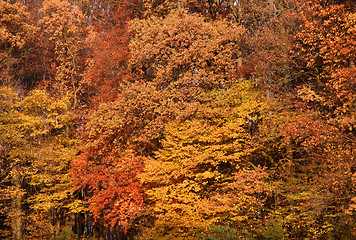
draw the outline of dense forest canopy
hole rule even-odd
[[[0,0],[0,237],[6,239],[206,239],[356,239],[356,5],[353,0],[205,0],[119,0],[32,0],[26,1]]]

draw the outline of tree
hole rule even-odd
[[[353,224],[354,215],[351,205],[355,193],[353,188],[355,132],[353,131],[354,119],[354,108],[352,104],[354,97],[354,77],[351,73],[354,68],[354,50],[353,17],[354,9],[349,1],[341,1],[337,3],[325,1],[301,1],[303,6],[300,10],[301,18],[301,25],[296,35],[292,53],[292,57],[296,64],[292,70],[295,74],[292,80],[293,92],[284,93],[286,101],[284,116],[280,118],[285,121],[279,125],[280,131],[286,137],[285,142],[287,155],[284,167],[280,174],[279,188],[283,192],[277,197],[280,205],[277,209],[278,214],[282,214],[290,238],[315,238],[334,237],[353,238],[355,226]]]
[[[346,0],[343,4],[324,4],[322,0],[316,4],[306,1],[307,4],[303,12],[303,24],[300,31],[296,36],[297,43],[296,43],[293,56],[296,60],[297,66],[297,71],[301,72],[298,81],[308,83],[300,87],[305,89],[309,88],[317,95],[321,97],[316,102],[324,107],[324,111],[333,112],[336,114],[346,118],[345,114],[352,112],[354,99],[354,76],[352,72],[355,68],[354,64],[355,50],[354,21],[352,15],[354,11],[352,4]]]
[[[11,223],[12,235],[14,239],[23,239],[25,233],[33,237],[42,237],[50,235],[54,236],[59,233],[59,229],[65,222],[67,211],[77,211],[71,204],[76,199],[72,198],[72,188],[68,172],[68,168],[71,161],[77,153],[75,146],[77,142],[72,134],[74,125],[73,114],[69,109],[70,98],[53,99],[45,92],[38,90],[32,92],[22,99],[18,97],[16,92],[7,87],[1,87],[1,106],[3,110],[1,114],[1,164],[2,182],[1,193],[4,215],[9,220],[1,224]],[[8,233],[4,236],[9,237]]]
[[[0,81],[2,85],[18,87],[18,86],[27,87],[33,83],[31,79],[27,76],[30,75],[28,67],[32,51],[30,50],[33,43],[33,39],[38,29],[30,23],[30,16],[26,7],[19,2],[13,3],[13,4],[7,1],[0,1],[0,68],[1,72]]]
[[[158,100],[161,95],[151,86],[135,86],[123,87],[122,95],[114,102],[108,103],[103,103],[94,111],[88,116],[86,144],[80,157],[73,163],[72,170],[77,188],[87,190],[86,199],[88,205],[88,209],[95,217],[98,223],[104,224],[113,230],[122,231],[126,232],[133,227],[132,223],[141,214],[141,210],[143,203],[143,193],[141,185],[136,175],[141,172],[143,161],[153,144],[150,141],[157,137],[157,129],[150,127],[153,121],[161,114],[153,110],[158,104]]]
[[[42,84],[51,89],[52,92],[60,96],[63,96],[69,93],[73,95],[73,105],[77,105],[80,100],[80,96],[85,93],[82,75],[84,71],[87,51],[85,43],[87,31],[86,26],[86,20],[82,12],[66,1],[58,0],[45,0],[40,10],[41,17],[39,24],[42,30],[43,42],[43,51],[45,55],[45,67],[47,71],[43,78],[47,81]]]
[[[131,50],[131,57],[130,66],[134,74],[138,79],[143,78],[147,81],[152,81],[161,89],[167,89],[170,91],[175,92],[179,101],[196,102],[200,93],[205,90],[209,90],[217,87],[221,87],[235,80],[234,73],[237,67],[237,60],[239,56],[239,47],[240,37],[243,31],[233,23],[227,21],[205,22],[203,17],[195,14],[188,14],[186,10],[178,9],[163,19],[155,17],[145,20],[136,20],[131,23],[131,29],[135,32],[135,36],[131,42],[130,46]]]
[[[142,1],[137,0],[133,1],[121,1],[117,2],[109,1],[92,1],[92,8],[90,11],[93,15],[88,18],[92,20],[91,24],[92,30],[88,38],[88,42],[90,49],[89,57],[87,67],[84,76],[84,80],[88,85],[91,96],[91,103],[97,105],[101,102],[113,101],[119,93],[119,85],[130,80],[130,75],[128,69],[128,62],[130,57],[128,44],[131,38],[131,34],[128,30],[128,22],[134,18],[141,16]]]
[[[123,106],[128,104],[124,102],[138,101],[140,103],[142,98],[149,99],[146,106],[136,112],[137,104],[120,112],[129,114],[125,118],[127,123],[133,124],[138,131],[130,136],[140,136],[132,147],[136,149],[141,138],[154,146],[143,153],[146,164],[150,164],[154,156],[153,151],[162,144],[160,140],[163,136],[164,123],[168,121],[178,125],[183,122],[190,126],[200,123],[199,121],[190,123],[189,119],[193,119],[200,104],[204,103],[204,94],[214,89],[224,89],[231,83],[237,80],[235,74],[238,63],[240,37],[243,31],[232,22],[223,20],[212,22],[206,22],[204,17],[196,14],[190,14],[181,8],[171,12],[166,18],[153,17],[141,20],[132,20],[131,29],[135,35],[130,44],[131,53],[130,66],[133,76],[133,83],[126,86],[122,92],[120,101],[124,101]],[[140,118],[131,121],[133,115],[137,117],[138,113],[143,113]],[[130,92],[134,85],[136,90],[134,95]],[[148,94],[145,85],[153,89]],[[146,127],[142,127],[141,123],[147,119]],[[155,129],[154,135],[148,130]],[[130,89],[127,93],[126,89]]]
[[[233,8],[233,19],[246,29],[243,39],[241,49],[242,49],[241,66],[240,72],[244,74],[247,78],[253,77],[259,85],[269,91],[272,97],[276,97],[284,88],[287,92],[290,87],[291,82],[296,74],[292,69],[294,62],[290,52],[294,43],[294,36],[300,24],[299,17],[301,16],[297,12],[296,0],[272,0],[268,1],[252,0],[239,0]]]
[[[104,220],[105,225],[113,229],[126,232],[131,226],[132,221],[139,215],[143,202],[143,196],[140,184],[136,175],[141,171],[142,165],[142,160],[139,156],[135,156],[135,152],[129,148],[125,149],[127,142],[125,135],[121,135],[122,141],[118,134],[122,131],[128,131],[122,127],[123,122],[121,116],[117,114],[115,107],[109,104],[103,104],[99,108],[91,117],[87,126],[88,132],[88,141],[83,152],[77,160],[73,163],[72,168],[73,175],[77,188],[84,188],[88,193],[86,194],[88,206],[88,210],[92,213],[97,221]]]
[[[155,222],[153,226],[148,226],[142,239],[184,239],[197,237],[197,232],[208,231],[208,227],[229,222],[241,230],[241,225],[246,224],[254,218],[258,218],[258,213],[269,190],[267,182],[268,175],[263,169],[256,166],[249,160],[255,149],[254,145],[250,142],[252,129],[248,127],[250,118],[263,109],[263,104],[257,100],[257,92],[249,88],[249,83],[230,85],[225,89],[205,93],[204,104],[193,118],[180,123],[174,121],[166,125],[165,136],[161,141],[162,147],[156,152],[154,157],[146,160],[145,170],[140,176],[147,190],[150,211]]]

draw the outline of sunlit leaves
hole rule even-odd
[[[178,9],[163,19],[155,18],[133,21],[131,25],[132,31],[136,34],[130,45],[132,53],[130,65],[137,77],[142,77],[150,81],[154,81],[157,86],[162,89],[175,89],[182,94],[186,95],[186,100],[192,99],[196,99],[197,94],[203,89],[211,89],[215,87],[221,87],[233,80],[233,76],[237,66],[237,60],[240,55],[239,48],[240,35],[244,31],[232,23],[227,21],[205,22],[203,17],[198,15],[188,14],[184,9]]]
[[[156,153],[154,157],[146,160],[145,171],[140,175],[144,184],[148,188],[146,192],[152,205],[152,210],[156,219],[153,230],[146,229],[147,237],[165,239],[173,238],[182,239],[195,236],[196,232],[203,231],[209,226],[226,221],[232,221],[237,224],[244,222],[250,217],[255,215],[259,204],[263,204],[262,198],[255,200],[255,194],[268,192],[264,182],[269,176],[262,170],[248,170],[251,165],[246,161],[255,148],[250,142],[250,133],[245,127],[249,117],[263,108],[253,90],[241,84],[239,87],[233,86],[225,90],[218,90],[207,94],[205,99],[206,103],[193,119],[181,123],[172,122],[165,127],[165,137],[162,141],[162,147]],[[261,179],[260,183],[255,185],[254,177]],[[251,179],[249,184],[245,174],[250,175]]]
[[[60,0],[48,0],[43,2],[42,8],[40,10],[42,17],[40,21],[40,25],[42,29],[42,33],[44,37],[44,49],[49,72],[50,87],[58,94],[62,96],[68,93],[73,94],[74,104],[76,104],[83,88],[82,77],[86,54],[85,37],[87,31],[86,26],[86,19],[79,9],[72,6],[69,2]]]
[[[78,142],[73,134],[74,119],[75,115],[69,110],[70,98],[54,99],[49,96],[46,92],[38,90],[32,92],[26,97],[20,99],[14,91],[5,87],[1,87],[1,105],[7,109],[2,112],[1,119],[2,118],[0,132],[2,141],[1,146],[1,152],[2,156],[1,167],[4,176],[2,180],[3,186],[7,186],[2,189],[4,200],[13,198],[14,190],[11,186],[16,184],[12,179],[16,176],[19,180],[21,184],[21,190],[27,190],[27,194],[20,205],[26,203],[29,208],[32,212],[27,216],[26,224],[31,230],[33,237],[37,234],[49,234],[53,233],[53,229],[40,229],[34,225],[28,224],[34,219],[43,218],[43,223],[47,222],[47,227],[51,227],[50,222],[53,217],[52,211],[63,214],[64,209],[71,211],[72,209],[66,204],[72,204],[74,200],[71,181],[69,174],[70,163],[76,155]],[[8,214],[13,210],[9,205],[7,207]]]
[[[7,1],[0,1],[0,69],[1,73],[0,80],[2,85],[14,86],[23,84],[21,77],[27,69],[24,68],[30,53],[29,48],[30,44],[33,40],[34,36],[38,29],[30,23],[30,15],[25,6],[19,2],[15,3],[11,3]]]

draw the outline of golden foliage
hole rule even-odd
[[[0,131],[1,141],[1,165],[4,176],[2,180],[3,186],[1,190],[3,199],[13,199],[18,189],[14,188],[13,176],[18,177],[20,182],[26,182],[26,185],[21,184],[21,191],[28,194],[22,196],[22,201],[20,205],[27,203],[32,212],[26,216],[27,225],[33,236],[42,232],[53,234],[54,229],[49,223],[55,216],[54,211],[60,214],[65,208],[68,213],[79,211],[72,208],[75,201],[69,171],[70,163],[76,155],[78,142],[72,134],[75,116],[69,109],[70,98],[53,99],[45,91],[35,90],[21,100],[11,88],[1,87],[1,107],[7,109],[0,115],[1,121]],[[43,228],[35,222],[40,219],[49,224]],[[13,206],[4,206],[4,210],[9,213],[13,212]],[[12,218],[11,213],[8,217]]]
[[[132,21],[131,28],[135,35],[130,45],[131,51],[131,55],[130,66],[138,78],[143,78],[154,81],[159,88],[174,89],[186,96],[186,99],[194,99],[197,94],[203,89],[211,89],[215,87],[220,87],[234,80],[239,57],[240,57],[239,45],[240,37],[243,30],[234,23],[224,20],[212,22],[206,22],[203,17],[196,14],[188,14],[184,9],[177,9],[171,13],[164,19],[153,17],[149,19]]]
[[[154,227],[146,232],[148,239],[185,239],[189,237],[196,237],[197,232],[206,230],[210,226],[227,221],[231,221],[238,225],[255,215],[259,205],[263,204],[263,200],[255,199],[255,193],[264,193],[268,191],[264,182],[269,176],[261,171],[248,170],[251,164],[247,161],[249,155],[255,150],[250,141],[250,133],[245,127],[248,118],[258,111],[262,110],[262,106],[257,99],[256,92],[249,90],[247,85],[241,84],[225,90],[218,90],[206,95],[206,105],[192,120],[188,120],[181,123],[172,122],[166,126],[165,137],[162,141],[162,148],[157,151],[154,158],[146,160],[145,171],[140,177],[147,188],[146,192],[152,205],[151,211],[156,219]],[[253,171],[256,177],[260,182],[254,181]],[[252,184],[247,184],[249,177]]]

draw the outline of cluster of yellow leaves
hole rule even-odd
[[[74,212],[78,211],[72,194],[73,188],[69,174],[70,163],[78,152],[77,148],[78,142],[72,134],[75,116],[69,108],[70,100],[69,96],[61,99],[53,99],[46,92],[39,90],[34,90],[26,97],[22,99],[18,97],[16,92],[9,88],[5,87],[1,87],[0,95],[1,99],[1,107],[7,109],[2,112],[0,130],[1,139],[2,169],[10,177],[1,179],[6,185],[15,176],[19,177],[21,182],[27,179],[28,184],[27,188],[28,196],[23,200],[27,202],[32,212],[27,216],[27,220],[33,223],[31,226],[34,236],[40,232],[46,232],[50,235],[51,227],[51,219],[54,219],[53,211],[60,212],[64,209],[70,212]],[[11,200],[13,191],[11,187],[2,189],[3,197],[8,196]],[[40,226],[35,223],[38,219],[42,219],[42,223],[47,222],[47,226]],[[20,189],[24,191],[27,189]]]
[[[250,165],[246,160],[254,149],[250,142],[250,135],[244,127],[248,117],[257,111],[262,110],[262,106],[257,99],[257,93],[248,88],[247,84],[241,84],[237,87],[233,85],[230,89],[214,91],[206,96],[206,103],[193,119],[181,123],[172,122],[166,126],[165,137],[162,141],[162,148],[157,151],[154,158],[146,160],[145,171],[141,175],[141,179],[148,188],[146,192],[151,202],[153,214],[157,219],[153,228],[145,232],[149,239],[185,239],[189,237],[195,237],[197,232],[207,230],[207,227],[227,221],[232,221],[239,225],[250,217],[255,215],[259,202],[253,195],[267,191],[262,182],[266,179],[267,175],[257,171],[256,179],[261,178],[260,182],[253,180],[254,176],[251,172],[243,174],[243,169],[248,169]],[[252,185],[247,184],[249,173],[251,178]]]

